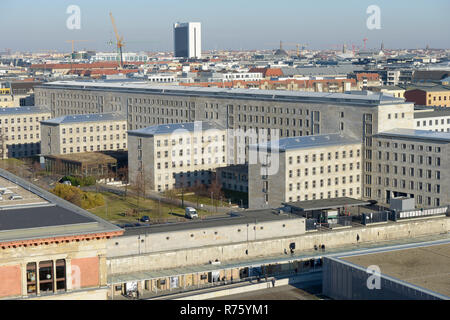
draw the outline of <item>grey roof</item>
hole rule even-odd
[[[72,211],[55,205],[51,206],[45,205],[44,206],[12,208],[8,210],[0,210],[0,232],[7,230],[20,229],[37,228],[51,226],[55,226],[94,222],[96,221],[91,218],[79,215]]]
[[[282,67],[283,75],[287,76],[294,75],[315,76],[330,75],[342,75],[354,72],[356,70],[361,68],[361,66],[349,64],[340,64],[332,66],[325,66],[303,67],[290,68]]]
[[[361,144],[360,140],[343,135],[339,133],[335,133],[331,134],[327,134],[306,136],[289,137],[271,141],[266,144],[250,145],[250,149],[261,148],[267,145],[267,150],[276,151],[282,152],[288,150],[303,149],[307,149],[328,146],[336,145]]]
[[[43,124],[63,124],[80,123],[91,122],[112,121],[118,121],[122,120],[125,121],[126,119],[124,115],[115,113],[108,113],[98,114],[94,113],[92,114],[69,115],[50,119],[40,122]]]
[[[46,113],[50,113],[50,110],[47,109],[42,107],[30,106],[25,106],[21,107],[5,108],[0,108],[0,116],[10,115],[29,114]]]
[[[429,118],[435,117],[450,116],[450,108],[443,108],[438,110],[424,111],[414,112],[414,119]]]
[[[212,122],[200,121],[185,123],[169,124],[165,124],[157,125],[139,129],[127,131],[129,135],[146,136],[152,137],[150,136],[169,134],[173,133],[176,131],[182,132],[185,131],[193,132],[194,131],[203,131],[215,129],[222,130],[225,128],[217,123]]]
[[[370,202],[360,200],[352,198],[346,197],[341,197],[339,198],[327,199],[309,200],[305,201],[289,202],[283,204],[305,211],[320,210],[331,209],[344,207],[357,206],[369,205]]]
[[[401,128],[396,128],[388,131],[380,132],[373,136],[378,137],[387,137],[402,138],[418,140],[430,140],[438,142],[438,141],[445,142],[450,142],[450,133],[446,132],[440,132],[425,130],[421,130]]]
[[[403,99],[380,93],[374,93],[366,95],[360,95],[344,93],[311,92],[301,91],[273,90],[254,90],[234,88],[198,87],[188,87],[172,85],[166,85],[150,84],[139,82],[106,82],[56,81],[43,84],[35,88],[68,89],[102,91],[109,91],[129,93],[150,94],[164,94],[170,96],[199,96],[203,97],[254,100],[320,103],[328,103],[333,104],[375,106],[382,104],[396,104],[405,103]]]

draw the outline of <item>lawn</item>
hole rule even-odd
[[[114,223],[136,222],[138,218],[146,215],[150,217],[150,220],[154,219],[156,220],[163,221],[166,219],[174,219],[179,218],[184,221],[184,209],[175,205],[171,206],[154,200],[139,198],[132,196],[128,196],[126,197],[106,192],[101,192],[105,200],[105,205],[90,209],[88,211],[104,219]],[[137,216],[125,216],[124,213],[135,208],[137,212]],[[212,214],[212,213],[202,210],[198,210],[199,217]]]

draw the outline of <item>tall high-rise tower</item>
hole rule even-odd
[[[175,57],[194,58],[201,58],[201,22],[189,22],[187,23],[174,23],[174,53]]]

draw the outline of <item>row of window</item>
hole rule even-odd
[[[172,161],[171,169],[172,168],[183,167],[184,165],[183,159],[178,162],[178,166],[177,167],[176,161]],[[224,164],[225,162],[225,156],[223,156],[221,160],[219,157],[215,157],[214,160],[214,164]],[[206,162],[204,157],[201,159],[200,164],[203,165],[208,164],[212,164],[212,158],[209,157]],[[194,163],[193,164],[194,166],[199,165],[199,163],[198,159],[194,159]],[[169,168],[169,162],[165,162],[164,164],[164,168],[167,169]],[[187,161],[186,159],[186,166],[191,166],[191,162],[189,158]],[[157,163],[157,168],[158,170],[162,168],[160,162]]]
[[[182,157],[183,155],[187,156],[191,155],[190,149],[186,149],[185,153],[183,148],[178,151],[178,156]],[[215,153],[219,152],[219,147],[215,145],[214,150],[210,145],[207,149],[208,153],[212,153],[214,151]],[[168,158],[169,152],[168,150],[164,151],[164,158]],[[198,148],[193,148],[193,155],[197,155]],[[161,158],[161,152],[157,150],[157,159]],[[172,150],[172,157],[176,157],[176,150]],[[205,154],[205,148],[201,147],[201,154]],[[222,145],[222,152],[225,152],[225,147],[226,146]],[[139,151],[138,153],[138,157],[140,155]]]
[[[200,139],[197,138],[199,137],[193,137],[193,143],[196,144],[200,141],[203,143],[207,142],[209,143],[215,141],[213,142],[217,142],[219,141],[219,137],[220,136],[216,135],[214,136],[206,136],[208,137],[203,136],[202,135]],[[188,137],[185,139],[181,138],[175,139],[171,139],[170,142],[171,146],[175,146],[178,145],[182,146],[185,142],[186,146],[191,144],[191,139],[192,138]],[[156,142],[157,147],[161,147],[162,145],[165,147],[169,146],[169,139],[164,139],[163,141],[159,140],[157,140],[157,144]],[[142,146],[142,141],[140,138],[138,141],[138,146]],[[222,141],[225,141],[225,135],[222,135]]]
[[[412,167],[408,168],[402,166],[400,171],[397,166],[392,166],[393,171],[389,165],[384,165],[383,167],[379,163],[378,168],[378,172],[388,174],[400,174],[404,176],[409,175],[410,177],[414,177],[417,172],[417,177],[421,178],[434,179],[440,180],[441,174],[440,176],[440,171],[435,171],[434,177],[433,178],[432,170],[428,170],[418,169]]]
[[[332,152],[328,152],[327,155],[327,159],[328,161],[333,160],[339,160],[340,158],[340,153],[341,155],[341,159],[346,159],[348,154],[348,158],[353,158],[354,154],[353,150],[349,150],[349,151],[344,150],[340,152],[338,151],[334,152],[334,158]],[[323,153],[318,154],[320,155],[314,154],[303,155],[303,162],[308,164],[310,158],[312,162],[316,162],[318,158],[320,162],[325,160],[325,154]],[[294,157],[290,156],[288,159],[288,162],[290,165],[294,163],[293,162]],[[296,163],[299,164],[301,163],[301,157],[299,154],[296,158]],[[356,156],[359,157],[360,155],[360,149],[356,149]]]
[[[378,151],[377,156],[377,160],[381,160],[403,162],[413,163],[424,164],[431,166],[434,164],[436,166],[440,166],[441,164],[441,158],[439,157],[425,156],[421,155],[417,156],[413,154],[409,154],[409,158],[406,153],[400,154],[400,158],[397,153],[393,153],[392,159],[389,152],[385,152],[384,157],[384,159],[381,151]]]
[[[440,122],[439,119],[435,119],[434,121],[434,125],[439,125],[439,121],[441,125],[444,125],[445,123],[445,119],[440,119]],[[422,121],[422,126],[427,126],[427,121],[425,120]],[[433,120],[428,120],[428,125],[431,126],[433,125]],[[416,122],[417,127],[419,127],[421,126],[421,122],[419,121]],[[447,118],[446,123],[449,124],[450,124],[450,118]]]
[[[312,176],[313,175],[320,174],[324,174],[324,166],[320,166],[322,167],[304,168],[303,172],[303,176],[307,177],[311,171]],[[347,169],[347,164],[341,164],[342,172],[345,172]],[[349,171],[352,171],[354,168],[353,163],[349,163],[348,166]],[[332,173],[332,165],[328,165],[327,168],[327,173]],[[299,177],[301,176],[301,169],[296,169],[296,176]],[[339,172],[339,165],[337,164],[333,166],[335,167],[333,172]],[[293,170],[289,170],[288,173],[289,178],[293,178]],[[356,169],[359,170],[360,168],[360,162],[356,162]]]
[[[358,196],[360,193],[360,187],[356,187],[358,188],[352,188],[344,189],[346,188],[339,190],[335,190],[334,194],[334,198],[340,197],[353,196]],[[324,193],[320,192],[319,194],[313,193],[312,193],[310,198],[308,194],[306,194],[302,197],[299,195],[295,198],[291,196],[287,198],[289,202],[296,201],[301,201],[316,200],[318,195],[319,199],[325,199],[324,197]],[[330,199],[332,198],[332,192],[328,190],[326,197],[326,199]],[[265,200],[267,203],[269,194],[265,194]]]
[[[103,125],[103,129],[102,132],[108,131],[107,130],[108,127],[110,131],[114,130],[114,126],[115,128],[115,130],[120,130],[120,126],[121,125],[117,124],[115,126],[111,124],[110,126]],[[71,134],[74,132],[73,128],[68,128],[68,130],[65,129],[67,128],[62,128],[62,134],[67,134],[65,133]],[[81,128],[82,130],[82,132],[85,133],[87,132],[87,127],[81,127],[83,128],[77,127],[76,126],[75,131],[76,133],[80,133]],[[94,132],[94,127],[92,126],[89,127],[89,132]],[[100,132],[101,128],[100,126],[96,126],[96,132]],[[126,130],[126,124],[122,124],[122,130]]]
[[[39,133],[34,134],[36,135],[30,134],[24,134],[23,136],[19,134],[20,135],[14,136],[16,135],[7,135],[4,137],[5,141],[14,140],[17,138],[18,141],[21,141],[29,139],[39,139],[40,136]]]
[[[377,177],[377,184],[389,187],[389,186],[401,188],[404,190],[406,189],[411,190],[417,190],[426,192],[431,193],[436,193],[440,194],[441,188],[439,184],[435,184],[434,186],[430,183],[417,182],[413,181],[406,182],[406,180],[401,179],[401,180],[389,178],[390,177],[385,177],[384,179],[381,177]]]
[[[408,144],[404,143],[398,144],[400,143],[395,142],[391,144],[391,142],[385,142],[384,145],[385,148],[390,148],[397,149],[401,148],[402,150],[406,150],[407,148],[410,150],[416,150],[416,145],[414,144]],[[440,153],[441,151],[441,147],[437,146],[433,147],[431,146],[417,145],[417,149],[418,151],[422,151]],[[377,142],[378,147],[382,147],[383,143],[380,141]]]
[[[104,144],[102,149],[101,150],[101,145],[97,145],[96,147],[96,151],[107,150],[116,150],[121,149],[119,142],[118,144],[117,142],[116,147],[114,147],[114,144],[110,144],[109,147],[105,144]],[[81,152],[81,147],[79,146],[75,148],[77,153]],[[69,153],[74,153],[74,147],[70,147],[69,149]],[[88,150],[87,146],[83,146],[83,152],[88,152]],[[89,151],[94,151],[94,146],[92,145],[90,146],[89,147]],[[67,152],[67,148],[63,148],[63,154],[66,154]],[[126,143],[123,143],[122,148],[122,149],[126,149]]]
[[[289,183],[288,187],[288,191],[292,191],[296,190],[299,191],[304,189],[307,190],[311,185],[311,188],[321,187],[325,186],[325,179],[321,179],[317,182],[316,180],[308,181],[304,181],[303,184],[303,189],[300,182],[294,183]],[[360,182],[360,176],[359,174],[355,176],[354,180],[353,175],[340,177],[335,177],[333,185],[332,181],[331,177],[327,179],[326,186],[332,186],[336,186],[340,184],[340,179],[342,184],[358,182]]]
[[[109,137],[109,140],[119,140],[120,139],[120,135],[118,134],[117,134],[114,136],[112,133]],[[94,136],[90,136],[89,139],[90,143],[94,141]],[[81,137],[76,137],[76,142],[79,143],[81,142]],[[74,141],[74,140],[71,136],[69,139],[69,143],[73,143]],[[107,137],[107,135],[103,135],[103,141],[104,141],[108,140]],[[63,144],[66,144],[67,140],[66,138],[63,138],[62,141]],[[96,136],[96,141],[100,141],[101,136]],[[123,134],[122,135],[122,139],[126,139],[127,138],[125,133]],[[85,135],[83,138],[83,142],[87,142],[87,138]]]
[[[11,129],[11,132],[15,132],[17,128],[17,132],[21,132],[22,127],[20,126],[14,126],[10,128],[6,127],[4,129],[4,132],[7,133],[9,132],[9,129]],[[23,127],[23,131],[33,131],[34,127],[36,131],[37,130],[41,130],[40,129],[39,125],[34,126],[36,127],[30,126],[29,127],[25,126]],[[3,130],[2,130],[3,128],[0,128],[0,132],[1,134]]]
[[[35,122],[39,122],[41,120],[50,119],[50,117],[48,115],[47,117],[43,116],[40,117],[36,116],[37,117],[33,117],[13,118],[0,118],[0,124],[9,124],[7,123],[13,124],[17,123],[17,124],[22,122],[23,123],[27,123],[27,118],[29,123],[33,122],[33,118],[35,121]]]

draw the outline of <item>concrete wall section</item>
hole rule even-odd
[[[353,300],[433,300],[440,299],[438,296],[431,294],[395,279],[381,275],[379,288],[373,287],[369,278],[373,274],[367,273],[364,268],[333,258],[324,257],[323,270],[323,294],[333,299],[346,300],[350,299]],[[367,284],[369,279],[369,287]]]
[[[223,262],[234,260],[257,258],[282,254],[286,251],[289,252],[289,244],[295,242],[296,252],[313,249],[315,245],[325,244],[326,248],[330,248],[361,243],[410,238],[433,234],[445,233],[450,230],[450,218],[435,218],[431,219],[392,223],[367,227],[344,229],[327,232],[317,232],[294,236],[276,238],[228,244],[215,245],[193,248],[182,249],[135,255],[111,257],[107,258],[108,274],[115,274],[166,269],[206,264],[217,259]]]

